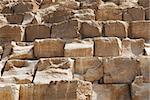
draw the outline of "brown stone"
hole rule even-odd
[[[82,22],[81,26],[80,33],[82,36],[82,38],[90,38],[102,36],[102,30],[103,26],[101,22],[99,22],[92,20],[94,21],[86,21]]]
[[[105,36],[114,37],[124,38],[128,36],[128,25],[129,27],[128,23],[127,23],[123,21],[109,21],[104,24],[104,28]]]
[[[146,43],[145,44],[145,48],[144,46],[145,54],[145,55],[150,56],[150,44]]]
[[[79,38],[80,36],[79,32],[80,26],[80,24],[78,20],[77,19],[73,19],[71,20],[59,23],[57,23],[53,25],[52,26],[52,30],[51,37],[54,38],[59,38],[68,39]]]
[[[127,57],[115,57],[111,58],[106,59],[105,63],[104,61],[104,83],[131,83],[137,75],[140,75],[140,63],[137,58]]]
[[[95,44],[95,48],[94,55],[97,56],[105,57],[112,56],[117,56],[121,55],[121,42],[119,38],[113,37],[102,37],[98,38],[95,38],[94,40]]]
[[[92,100],[131,100],[130,96],[130,92],[128,84],[94,84],[93,86],[93,90],[94,94],[93,92]]]
[[[49,38],[50,38],[51,25],[50,27],[50,25],[40,24],[42,25],[37,24],[35,25],[28,25],[25,30],[26,37],[26,41],[34,41],[36,39]]]
[[[144,7],[145,8],[150,6],[150,1],[148,0],[138,0],[139,4],[140,5]]]
[[[144,40],[142,39],[123,39],[122,42],[122,55],[125,56],[137,56],[145,54],[144,53]]]
[[[63,40],[59,39],[40,39],[42,40],[38,39],[36,41],[35,39],[34,46],[34,55],[36,58],[45,57],[59,57],[64,55],[64,48],[65,44]]]
[[[74,60],[73,60],[69,58],[49,58],[45,59],[40,59],[37,65],[36,66],[36,74],[33,82],[36,83],[49,83],[51,81],[66,80],[71,80],[73,76],[72,77],[72,73],[74,65]]]
[[[0,37],[1,41],[13,41],[11,40],[18,41],[23,41],[24,39],[24,30],[21,26],[17,25],[12,25],[8,24],[8,25],[1,26],[0,29]]]
[[[132,38],[142,38],[146,40],[150,40],[150,30],[149,32],[150,25],[150,21],[135,21],[131,23],[131,32]]]
[[[65,46],[64,51],[65,49],[64,53],[64,56],[67,57],[89,57],[93,56],[94,46],[94,45],[93,41],[89,40],[91,41],[81,41],[69,43],[66,43]]]
[[[146,20],[150,20],[150,7],[146,9],[145,10],[146,16]]]

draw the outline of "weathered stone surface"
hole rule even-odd
[[[70,43],[66,43],[65,45],[64,52],[64,56],[67,57],[89,57],[93,56],[94,49],[94,45],[93,41],[89,40],[90,41],[79,41]]]
[[[150,56],[144,56],[140,57],[140,59],[141,67],[140,65],[142,76],[143,76],[143,80],[145,83],[149,82],[150,84]]]
[[[125,56],[137,56],[145,54],[144,53],[144,40],[142,39],[130,39],[126,38],[128,39],[123,39],[122,42],[122,55]]]
[[[35,61],[23,60],[8,60],[6,63],[4,70],[4,71],[1,78],[0,77],[0,82],[11,83],[17,83],[22,84],[23,82],[23,84],[27,83],[31,83],[33,79],[34,72],[35,66],[37,62],[35,59]]]
[[[12,84],[8,84],[4,83],[6,84],[0,84],[0,98],[4,100],[19,100],[19,92],[20,86],[18,85]]]
[[[74,10],[73,13],[74,13],[73,17],[76,18],[80,19],[81,20],[95,20],[95,17],[94,10],[90,9],[82,9],[78,10]]]
[[[4,47],[0,46],[0,55],[3,54],[3,48]]]
[[[112,56],[117,56],[121,55],[121,42],[119,38],[113,37],[99,37],[101,38],[96,38],[94,39],[95,47],[94,55],[97,56],[105,57]]]
[[[123,14],[123,20],[128,21],[133,21],[140,20],[144,20],[145,18],[145,12],[143,7],[131,7],[133,8],[128,8]]]
[[[92,93],[92,84],[88,82],[82,81],[73,80],[71,81],[61,81],[51,82],[48,84],[29,84],[21,85],[20,90],[20,100],[26,100],[28,98],[30,100],[50,100],[48,99],[57,100],[90,100]]]
[[[94,21],[83,21],[81,25],[80,33],[82,36],[82,38],[90,38],[102,36],[102,32],[103,26],[101,22],[99,22],[92,20]]]
[[[98,80],[100,80],[103,76],[103,69],[102,62],[102,58],[90,57],[78,57],[80,58],[75,58],[75,73],[79,74],[84,77],[82,78],[87,81],[93,81],[91,82]]]
[[[7,42],[6,42],[3,47],[4,51],[3,49],[3,53],[2,58],[7,58],[11,53],[12,47],[11,43]]]
[[[148,20],[150,20],[150,7],[145,9],[146,17],[145,19]]]
[[[64,48],[65,44],[63,40],[59,39],[44,39],[38,40],[39,39],[35,40],[34,45],[34,54],[36,58],[45,57],[59,57],[64,55]]]
[[[132,38],[142,38],[146,40],[150,40],[150,30],[149,32],[150,25],[150,21],[135,21],[131,23],[131,32]]]
[[[128,36],[128,25],[129,27],[128,23],[127,23],[123,21],[109,21],[104,24],[104,28],[105,36],[114,37],[124,38]]]
[[[47,83],[47,84],[51,81],[67,80],[71,80],[73,77],[72,73],[74,65],[74,60],[73,60],[69,58],[49,58],[45,59],[40,59],[37,65],[36,66],[36,71],[37,69],[34,80],[33,82],[36,83]]]
[[[20,44],[15,42],[10,43],[12,44],[12,53],[9,58],[10,59],[33,59],[34,58],[33,51],[33,44],[30,44],[21,42]]]
[[[146,44],[145,42],[145,48],[144,46],[145,54],[145,55],[150,56],[150,44]]]
[[[150,83],[144,83],[142,79],[140,77],[136,77],[135,81],[133,82],[131,86],[131,90],[132,100],[149,100],[150,92]]]
[[[10,40],[19,41],[23,41],[24,37],[24,30],[21,26],[17,25],[13,25],[7,24],[9,25],[4,25],[0,27],[0,40],[3,41],[12,41]]]
[[[140,63],[137,58],[127,57],[113,57],[115,58],[110,58],[106,59],[106,61],[104,63],[104,83],[131,83],[134,79],[136,76],[140,74]]]
[[[26,41],[34,41],[36,39],[49,38],[50,38],[51,25],[47,25],[41,24],[42,25],[37,24],[35,25],[28,25],[25,30],[26,37]]]
[[[79,31],[80,27],[80,23],[79,20],[75,19],[71,19],[73,20],[64,21],[66,22],[57,23],[53,25],[52,26],[52,30],[51,37],[54,38],[59,38],[68,39],[79,38],[80,36]]]
[[[129,90],[130,92],[128,84],[93,84],[93,91],[94,91],[93,95],[92,100],[131,100]]]
[[[107,3],[105,4],[100,5],[100,6],[96,12],[96,20],[102,21],[111,20],[122,20],[122,10],[118,7],[116,5],[109,3],[111,4]]]
[[[138,0],[139,4],[140,5],[144,7],[145,7],[145,8],[150,6],[150,1],[148,0]]]

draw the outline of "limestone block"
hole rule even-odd
[[[0,98],[4,100],[19,100],[19,92],[20,86],[19,85],[11,84],[0,84]]]
[[[105,36],[114,37],[124,38],[128,36],[128,26],[129,26],[127,22],[121,21],[107,21],[104,25]]]
[[[94,40],[95,44],[95,48],[94,55],[97,56],[105,57],[112,56],[117,56],[121,55],[121,42],[119,38],[113,37],[102,37],[98,38],[95,38]]]
[[[82,78],[87,81],[93,81],[91,82],[98,80],[100,80],[103,76],[103,69],[102,62],[102,58],[92,57],[79,57],[75,58],[75,73],[79,74],[84,77]]]
[[[32,61],[28,60],[17,60],[13,59],[15,60],[8,60],[6,63],[2,76],[0,79],[0,82],[9,83],[17,83],[21,84],[30,83],[32,82],[35,68],[35,66],[37,62],[36,60]]]
[[[26,37],[26,41],[34,41],[36,39],[49,38],[50,38],[51,25],[39,24],[41,25],[37,24],[35,25],[28,25],[25,30]]]
[[[150,20],[150,7],[145,9],[146,16],[146,20]]]
[[[104,83],[131,83],[137,75],[140,75],[140,63],[137,58],[129,57],[115,57],[111,58],[106,59],[105,63],[104,61]]]
[[[145,12],[143,7],[133,7],[131,8],[127,8],[127,9],[123,14],[123,20],[128,21],[132,21],[141,20],[145,20]]]
[[[144,56],[140,57],[140,59],[141,67],[140,65],[142,76],[143,76],[143,80],[145,83],[149,82],[150,84],[150,56]]]
[[[57,38],[70,39],[79,38],[80,36],[79,30],[80,28],[80,24],[79,20],[75,19],[71,19],[73,20],[64,21],[66,22],[57,23],[53,24],[52,27],[51,37],[53,38]]]
[[[121,8],[120,8],[115,5],[111,3],[108,3],[104,4],[100,5],[100,6],[96,12],[96,20],[100,21],[113,20],[122,20],[122,12]]]
[[[17,42],[13,42],[11,43],[12,45],[12,52],[10,56],[9,55],[9,59],[33,59],[34,58],[33,51],[33,44],[26,43],[20,42],[20,44]]]
[[[148,0],[138,0],[140,6],[143,6],[145,8],[150,6],[150,1]]]
[[[80,33],[82,36],[82,38],[90,38],[102,36],[102,32],[103,26],[101,22],[99,22],[92,20],[94,21],[83,21],[81,25]]]
[[[85,40],[81,41],[69,43],[66,43],[65,45],[64,52],[64,56],[67,57],[89,57],[93,56],[94,46],[94,45],[93,41],[89,40],[90,41],[83,41]]]
[[[132,38],[142,38],[146,40],[150,40],[150,30],[149,32],[150,25],[150,21],[148,20],[146,21],[135,21],[131,23],[131,32]]]
[[[45,57],[59,57],[64,55],[64,48],[65,44],[63,40],[59,39],[40,39],[42,40],[38,39],[36,41],[35,39],[34,46],[34,55],[36,58]]]
[[[73,60],[69,58],[49,58],[45,59],[40,59],[37,65],[36,66],[36,72],[35,77],[33,82],[36,83],[47,83],[47,84],[51,81],[66,80],[71,80],[73,77],[72,73],[73,71],[74,64],[74,60]]]
[[[20,86],[20,100],[26,100],[28,98],[30,100],[50,100],[48,99],[57,100],[90,100],[92,93],[92,84],[89,82],[73,80],[71,81],[61,81],[51,82],[47,84],[24,84]]]
[[[125,56],[137,56],[145,54],[144,53],[144,40],[142,39],[123,39],[122,42],[122,55]]]
[[[150,92],[150,83],[145,83],[142,81],[143,80],[139,78],[141,77],[137,77],[133,83],[132,82],[131,88],[131,92],[132,100],[149,100]]]
[[[7,24],[8,25],[4,25],[0,27],[0,40],[3,41],[13,41],[11,40],[18,41],[23,41],[24,37],[24,28],[23,30],[22,26],[17,25],[13,25]]]
[[[92,100],[131,100],[129,90],[130,92],[128,84],[94,84],[93,87],[93,91],[94,91],[93,95]]]

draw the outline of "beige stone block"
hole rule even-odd
[[[59,57],[64,55],[64,48],[65,44],[63,40],[59,39],[37,39],[36,41],[35,39],[34,46],[34,54],[36,58],[47,57]]]
[[[104,57],[113,56],[117,56],[121,55],[121,42],[119,38],[113,37],[102,37],[98,38],[95,38],[94,40],[95,44],[95,48],[94,55],[97,56]]]

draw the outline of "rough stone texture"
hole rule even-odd
[[[80,37],[79,28],[80,30],[80,25],[79,20],[75,19],[71,19],[73,20],[64,21],[66,22],[57,23],[52,26],[52,30],[51,37],[54,38],[59,38],[68,39],[79,38]]]
[[[145,49],[144,47],[145,53],[145,55],[150,56],[150,44],[146,44],[145,42]]]
[[[34,54],[36,58],[45,57],[59,57],[64,55],[64,50],[63,50],[65,45],[64,41],[60,39],[42,39],[40,40],[35,40],[34,45]]]
[[[18,41],[23,41],[24,39],[24,30],[21,26],[17,25],[13,25],[7,24],[9,25],[4,25],[0,27],[0,37],[1,41],[13,41],[11,40]]]
[[[20,84],[31,83],[33,79],[34,71],[35,68],[34,67],[37,62],[37,61],[21,60],[8,60],[6,63],[5,68],[4,66],[4,71],[1,78],[0,77],[0,82],[11,83],[18,83]]]
[[[144,20],[145,18],[145,12],[143,7],[131,7],[133,8],[128,8],[123,14],[123,20],[128,21],[133,21],[140,20]]]
[[[106,22],[104,25],[104,28],[105,36],[113,37],[117,37],[124,38],[128,36],[128,25],[129,27],[128,23],[127,23],[123,21],[108,21],[110,22]]]
[[[130,83],[134,80],[135,76],[139,75],[140,73],[140,63],[137,58],[127,57],[113,57],[115,58],[110,58],[106,59],[106,61],[104,63],[104,83]]]
[[[102,62],[102,58],[90,57],[77,57],[79,58],[75,58],[75,73],[82,75],[83,75],[84,80],[89,81],[93,81],[100,80],[103,76],[103,69]]]
[[[76,42],[68,43],[65,44],[64,52],[64,56],[67,57],[89,57],[93,56],[94,49],[94,45],[93,41],[89,40],[90,41],[80,41]]]
[[[25,30],[26,37],[26,41],[34,41],[36,39],[49,38],[50,37],[51,25],[43,25],[45,24],[41,25],[43,24],[39,25],[40,24],[36,25],[28,25]]]
[[[145,9],[146,16],[146,20],[150,20],[150,7]]]
[[[144,40],[142,39],[125,39],[123,40],[122,41],[122,55],[125,56],[137,56],[145,54],[144,53]]]
[[[136,77],[135,81],[132,83],[131,88],[132,100],[149,100],[150,92],[150,88],[149,90],[150,84],[150,83],[144,83],[142,79],[140,77]]]
[[[121,55],[121,43],[120,39],[119,39],[115,37],[99,37],[101,38],[96,38],[94,39],[95,47],[94,55],[97,56],[105,57],[112,56],[117,56]]]
[[[92,84],[88,82],[73,80],[71,81],[61,81],[51,82],[48,84],[29,84],[21,85],[20,88],[20,100],[26,100],[27,97],[30,100],[50,100],[48,99],[57,100],[90,100],[92,93]]]
[[[139,1],[139,5],[143,6],[145,8],[150,6],[150,1],[148,0],[137,0]]]
[[[21,42],[19,43],[14,42],[10,43],[12,44],[12,53],[9,58],[10,59],[33,59],[34,58],[33,51],[33,44],[30,44]]]
[[[0,98],[4,100],[19,100],[19,92],[20,86],[15,84],[0,84]]]
[[[150,84],[150,56],[143,56],[141,57],[140,58],[141,67],[140,65],[141,69],[141,72],[143,77],[143,81],[146,83],[148,83],[149,82]]]
[[[33,82],[36,83],[47,83],[47,84],[51,81],[69,80],[71,80],[73,77],[72,73],[74,65],[74,60],[73,60],[69,58],[51,58],[47,59],[40,59],[40,60],[36,66],[36,71],[37,69],[34,80]]]
[[[109,3],[107,4],[108,3],[101,5],[96,12],[96,20],[102,21],[111,20],[122,20],[122,10],[120,8],[115,5],[110,3],[109,5]]]
[[[80,33],[82,36],[82,38],[89,38],[102,36],[102,32],[103,26],[101,22],[93,21],[94,20],[90,21],[83,21],[81,25]]]
[[[4,47],[0,46],[0,55],[3,54],[3,48]]]
[[[129,87],[127,84],[93,84],[93,91],[94,91],[93,95],[92,100],[131,100],[129,90],[130,92]]]
[[[149,29],[150,25],[150,21],[135,21],[131,23],[131,32],[132,38],[144,38],[146,40],[150,40],[150,33]]]

